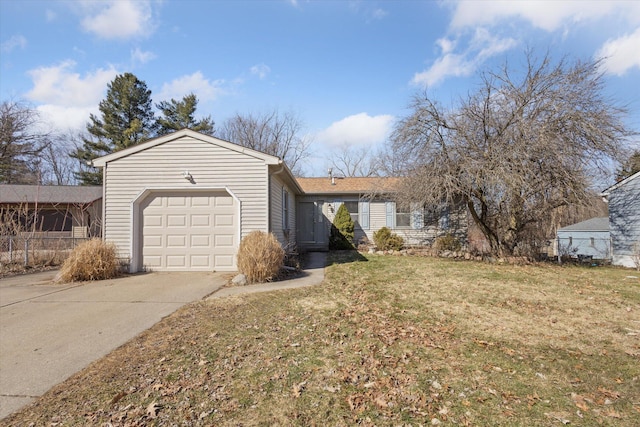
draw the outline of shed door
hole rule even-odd
[[[227,192],[193,193],[176,191],[170,192],[153,193],[142,204],[142,264],[145,269],[156,271],[197,271],[234,270],[237,241],[238,221],[234,199]]]

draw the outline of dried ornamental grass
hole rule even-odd
[[[237,257],[239,271],[246,276],[248,282],[252,283],[269,281],[275,277],[283,266],[285,253],[283,249],[273,233],[267,233],[260,231],[253,231],[243,238],[240,243]]]
[[[117,258],[115,245],[112,243],[105,242],[100,239],[92,239],[77,246],[65,261],[62,266],[59,277],[59,281],[66,282],[110,279],[117,276],[119,271],[119,266]]]

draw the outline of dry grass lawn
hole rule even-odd
[[[640,418],[640,273],[607,267],[514,266],[411,257],[357,256],[353,253],[332,253],[324,284],[317,287],[201,302],[186,307],[52,390],[34,404],[2,422],[6,425],[186,426],[357,425],[430,425],[555,426],[570,425],[639,426]]]

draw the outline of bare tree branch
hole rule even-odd
[[[589,189],[597,173],[609,169],[612,159],[618,159],[625,143],[633,133],[624,124],[625,109],[603,95],[603,81],[598,69],[598,61],[570,62],[565,59],[555,62],[547,55],[539,60],[531,52],[527,52],[524,70],[519,73],[506,65],[494,72],[481,74],[481,87],[450,110],[435,103],[426,93],[415,97],[411,106],[411,114],[398,122],[392,135],[390,149],[401,161],[401,169],[408,178],[404,196],[411,201],[427,204],[463,199],[473,220],[486,237],[495,253],[506,254],[521,252],[535,244],[536,231],[561,206],[588,204],[593,194]]]
[[[281,113],[277,110],[273,110],[260,115],[246,114],[238,114],[227,120],[217,132],[218,137],[255,150],[281,158],[291,169],[296,174],[300,173],[301,162],[309,156],[310,138],[304,134],[303,122],[293,113]]]

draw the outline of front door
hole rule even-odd
[[[324,220],[324,216],[322,212],[323,201],[307,202],[303,201],[298,204],[299,236],[301,246],[310,246],[325,245],[327,240]]]

